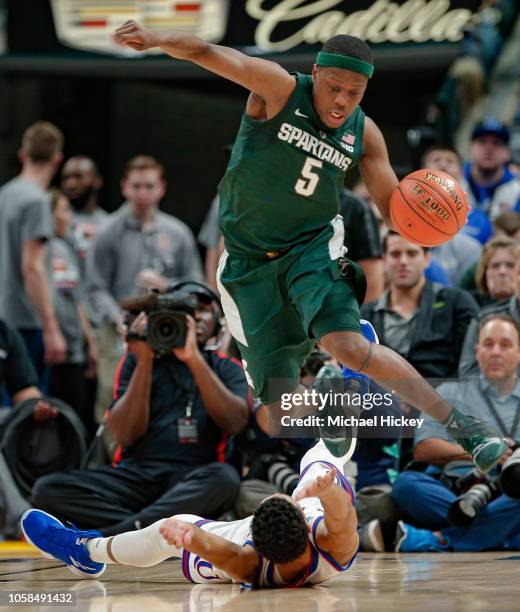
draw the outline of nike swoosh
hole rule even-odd
[[[298,107],[295,111],[295,115],[299,117],[305,118],[309,118],[309,117],[301,112],[299,108]]]
[[[85,571],[95,571],[96,568],[85,566],[80,563],[69,555],[69,558],[72,564],[77,568],[81,569]]]

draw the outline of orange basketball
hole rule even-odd
[[[461,186],[449,175],[441,171],[428,169],[421,169],[410,174],[401,180],[392,195],[390,202],[390,215],[395,228],[404,238],[416,244],[427,247],[437,246],[450,240],[462,227],[466,222],[468,211],[468,203]]]

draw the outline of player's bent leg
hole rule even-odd
[[[354,448],[348,456],[340,457],[334,456],[328,449],[323,440],[319,440],[313,447],[308,450],[302,458],[300,464],[300,479],[292,495],[294,498],[298,491],[309,483],[313,481],[319,476],[325,475],[332,467],[336,468],[337,473],[336,480],[337,484],[343,488],[350,496],[354,504],[355,500],[355,494],[350,484],[344,474],[344,466],[353,454]]]
[[[428,414],[433,418],[445,425],[450,433],[465,450],[472,455],[475,463],[480,470],[487,472],[496,464],[507,449],[507,445],[499,433],[490,426],[462,413],[451,407],[417,371],[403,358],[391,349],[368,341],[361,334],[347,331],[339,331],[326,334],[319,340],[325,349],[354,371],[361,371],[384,386],[390,384],[400,398]]]

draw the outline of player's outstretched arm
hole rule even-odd
[[[316,540],[319,547],[330,554],[340,565],[346,565],[356,553],[359,543],[357,531],[357,517],[350,496],[345,490],[335,483],[336,471],[331,469],[323,476],[318,476],[315,481],[301,489],[295,497],[296,501],[308,497],[318,497],[323,505],[324,517],[317,527]]]
[[[398,183],[397,178],[390,164],[387,148],[382,133],[376,125],[370,118],[366,117],[365,124],[363,146],[363,154],[360,161],[360,172],[367,188],[381,213],[386,224],[389,228],[394,229],[390,218],[389,205],[391,196]]]
[[[115,30],[115,41],[122,46],[127,46],[140,51],[156,47],[160,48],[169,55],[175,58],[191,61],[212,72],[243,86],[263,99],[268,107],[270,117],[277,113],[286,103],[295,87],[295,79],[277,63],[258,58],[252,58],[234,49],[206,42],[196,36],[170,31],[152,30],[146,28],[134,21],[128,21]],[[275,106],[275,109],[270,109],[269,106]]]
[[[168,543],[177,547],[186,549],[211,563],[217,568],[225,572],[235,580],[243,582],[251,582],[258,566],[258,555],[251,546],[242,547],[219,536],[209,533],[190,523],[174,518],[169,518],[162,523],[159,530],[162,536]]]

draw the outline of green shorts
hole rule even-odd
[[[298,244],[289,251],[274,259],[233,255],[224,252],[220,262],[217,277],[228,328],[239,346],[247,378],[255,397],[268,404],[278,400],[283,392],[293,391],[299,382],[301,368],[317,340],[328,333],[342,330],[360,332],[359,305],[364,300],[365,280],[360,267],[344,258],[331,259],[330,232],[324,231],[311,241]]]

